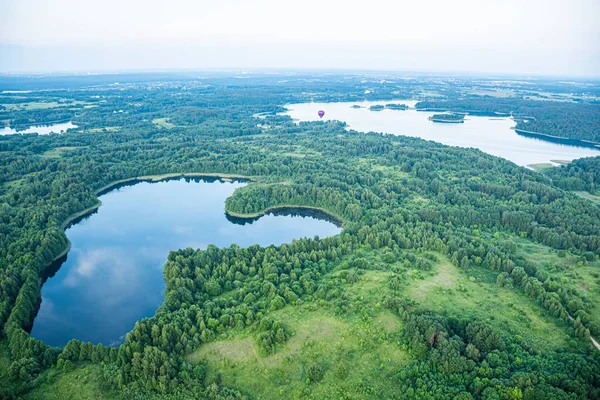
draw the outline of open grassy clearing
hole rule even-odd
[[[55,368],[45,371],[40,378],[46,381],[44,384],[27,393],[22,399],[26,400],[88,400],[101,399],[106,400],[123,398],[105,386],[102,381],[102,367],[94,364],[86,363],[75,368],[73,371],[65,373]]]
[[[537,172],[543,173],[546,170],[550,169],[554,167],[554,165],[550,163],[540,163],[536,164],[530,164],[526,166]]]
[[[16,188],[20,186],[24,183],[24,178],[19,178],[21,179],[12,180],[12,181],[5,182],[2,184],[8,188]]]
[[[437,264],[433,270],[428,272],[414,270],[410,271],[408,284],[403,293],[416,302],[416,309],[424,311],[429,310],[454,316],[475,317],[490,323],[493,327],[506,334],[521,336],[537,350],[541,352],[549,352],[566,344],[566,332],[555,324],[554,318],[546,316],[547,312],[536,302],[517,290],[495,287],[495,273],[489,273],[479,268],[460,270],[446,259]]]
[[[307,304],[303,306],[289,306],[273,314],[274,318],[283,322],[293,330],[294,334],[277,353],[263,358],[258,355],[253,337],[240,334],[228,340],[210,343],[203,346],[188,358],[195,363],[203,359],[207,363],[209,380],[221,373],[225,384],[235,387],[254,398],[275,399],[284,397],[297,398],[309,392],[314,398],[333,398],[342,387],[345,392],[358,394],[354,386],[360,381],[379,397],[394,396],[394,390],[386,384],[407,360],[407,356],[400,347],[395,335],[401,326],[398,317],[382,310],[376,317],[363,320],[356,317],[338,317],[331,315],[331,310],[322,309],[314,304]],[[316,364],[325,371],[322,379],[317,382],[309,382],[306,369]]]
[[[36,172],[33,172],[26,174],[21,178],[15,180],[9,181],[2,183],[8,188],[15,188],[24,184],[28,176],[34,176],[38,173]]]
[[[83,105],[88,108],[97,105],[82,101],[62,102],[51,101],[53,102],[34,102],[20,103],[0,104],[3,106],[9,111],[25,111],[38,110],[49,109],[53,108],[74,106]]]
[[[299,146],[287,146],[278,150],[283,151],[282,155],[298,158],[303,158],[309,156],[320,156],[323,154],[315,150],[305,147],[297,145]]]
[[[58,147],[47,151],[42,154],[43,157],[55,158],[59,158],[63,156],[67,152],[79,149],[83,149],[88,147],[90,146],[83,146],[79,147],[75,146],[66,146],[62,147]]]
[[[286,397],[337,398],[342,393],[359,398],[394,398],[400,396],[389,383],[402,366],[413,360],[400,344],[403,321],[383,306],[385,298],[391,294],[390,283],[393,277],[404,272],[407,278],[399,292],[414,302],[409,312],[432,311],[450,316],[476,318],[490,323],[492,327],[505,335],[519,336],[536,350],[543,353],[549,353],[567,344],[568,338],[565,331],[540,305],[518,290],[495,287],[495,273],[476,266],[463,270],[451,264],[447,258],[434,254],[439,260],[431,271],[407,269],[402,262],[383,263],[382,251],[364,251],[362,257],[375,269],[355,270],[359,278],[357,282],[344,285],[344,298],[348,307],[348,312],[336,313],[335,304],[316,300],[289,306],[269,314],[274,320],[283,322],[292,332],[292,336],[270,356],[260,357],[253,332],[236,330],[225,335],[222,339],[203,345],[187,359],[193,363],[206,362],[209,379],[222,379],[224,384],[237,388],[252,398],[271,399]],[[307,369],[316,364],[325,371],[322,380],[315,382],[308,379]],[[332,277],[338,276],[343,270],[331,272]],[[424,255],[416,252],[418,258]]]
[[[314,301],[299,305],[291,305],[270,314],[275,320],[283,322],[293,333],[292,337],[272,355],[265,357],[259,356],[254,337],[247,332],[237,332],[231,338],[206,344],[187,358],[193,362],[206,362],[208,369],[208,380],[212,379],[222,373],[223,383],[237,388],[253,398],[278,399],[283,397],[296,398],[310,394],[311,398],[337,398],[342,393],[349,393],[356,397],[392,398],[399,395],[389,383],[396,373],[410,358],[401,348],[398,337],[402,324],[399,318],[379,305],[386,291],[384,282],[388,275],[371,271],[362,275],[359,283],[347,286],[347,295],[355,308],[365,311],[336,316],[330,303]],[[316,365],[324,371],[322,379],[311,382],[306,371]]]
[[[534,263],[540,268],[544,270],[551,276],[559,278],[563,284],[568,286],[577,290],[581,297],[585,298],[592,306],[590,314],[591,320],[600,325],[600,261],[587,262],[567,252],[562,253],[562,258],[558,252],[543,245],[537,244],[523,239],[519,239],[520,248],[519,251],[525,258]]]
[[[90,133],[112,132],[114,132],[119,131],[121,127],[119,126],[107,126],[109,127],[97,128],[92,128],[85,130],[85,132]]]
[[[600,196],[596,195],[593,195],[588,192],[584,191],[574,191],[573,193],[580,197],[591,201],[595,203],[600,205]]]
[[[175,127],[175,125],[170,122],[170,118],[156,118],[158,119],[153,119],[152,122],[154,124],[158,127],[160,128],[171,129]]]
[[[103,399],[107,400],[116,399],[122,399],[122,397],[102,384],[102,367],[98,365],[93,365],[89,363],[78,363],[71,372],[65,372],[55,367],[44,371],[36,379],[41,385],[18,399],[31,400],[82,400]],[[11,374],[9,368],[11,363],[9,357],[10,352],[7,340],[5,338],[0,341],[0,382],[6,384],[10,382],[17,385],[22,385],[21,381],[12,381],[6,378]],[[13,387],[13,391],[17,392],[17,387]]]
[[[400,171],[396,165],[383,165],[379,164],[375,161],[367,158],[358,158],[358,164],[362,168],[369,170],[375,171],[379,171],[383,173],[387,176],[391,178],[398,179],[408,176],[408,173]]]
[[[479,96],[488,96],[498,98],[504,98],[515,97],[515,91],[510,89],[499,89],[497,90],[473,90],[468,92],[469,94]]]

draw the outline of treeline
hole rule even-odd
[[[586,191],[592,194],[596,194],[600,187],[600,156],[596,157],[584,158],[575,160],[566,165],[562,165],[551,169],[546,172],[546,175],[550,177],[556,186],[566,190],[575,191]]]
[[[561,353],[549,354],[536,354],[526,349],[515,339],[501,336],[483,322],[463,319],[445,318],[428,314],[412,314],[406,310],[403,300],[391,297],[385,304],[405,320],[404,339],[412,354],[422,361],[410,364],[399,372],[400,392],[405,399],[494,399],[595,398],[600,395],[599,383],[600,367],[597,357]]]
[[[518,122],[516,128],[528,131],[565,138],[600,142],[600,104],[587,104],[552,101],[544,101],[526,100],[519,98],[506,98],[471,96],[464,98],[452,98],[441,100],[426,100],[416,103],[416,109],[462,112],[466,112],[470,114],[495,116],[500,115],[513,115]]]

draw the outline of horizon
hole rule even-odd
[[[364,76],[373,75],[378,77],[389,76],[393,78],[408,78],[443,77],[497,79],[509,79],[514,78],[534,80],[550,80],[571,79],[575,81],[591,82],[600,80],[600,72],[588,75],[560,75],[511,72],[439,70],[366,69],[352,68],[274,68],[262,67],[253,68],[231,67],[207,67],[205,68],[150,68],[81,70],[25,71],[0,71],[0,77],[10,78],[15,77],[31,78],[108,76],[117,75],[139,75],[166,74],[181,75],[195,73],[212,73],[232,77],[237,75],[290,76],[311,76],[315,75],[332,76]],[[205,77],[186,77],[194,79],[205,79]]]

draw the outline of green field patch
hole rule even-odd
[[[193,362],[197,362],[204,358],[216,360],[224,359],[236,362],[241,361],[258,360],[259,358],[253,339],[249,337],[244,337],[231,340],[212,342],[201,346],[199,350],[188,356],[188,361]]]
[[[454,266],[449,263],[444,263],[436,265],[437,272],[431,276],[423,280],[418,280],[413,283],[408,291],[411,297],[419,301],[425,301],[436,295],[433,292],[443,291],[445,289],[450,289],[458,286],[459,277]],[[418,272],[416,270],[409,273],[409,276]]]
[[[374,322],[378,324],[383,328],[384,332],[388,333],[388,334],[397,332],[402,326],[400,319],[395,315],[390,312],[382,311],[375,319],[374,317]]]
[[[536,164],[530,164],[526,166],[530,167],[533,170],[540,173],[545,171],[554,167],[554,165],[550,163],[540,163]]]
[[[54,158],[59,158],[63,156],[67,152],[79,149],[81,149],[89,147],[90,146],[65,146],[63,147],[58,147],[47,151],[42,154],[43,157]]]
[[[373,317],[360,317],[354,312],[339,316],[334,315],[329,305],[322,307],[313,301],[300,305],[288,306],[269,315],[282,322],[293,331],[293,336],[275,354],[260,358],[253,338],[245,331],[230,339],[205,344],[187,358],[191,363],[205,362],[208,368],[208,379],[220,373],[225,385],[234,387],[251,398],[278,399],[283,397],[298,398],[309,393],[314,398],[338,398],[342,392],[361,399],[364,384],[375,397],[396,397],[400,394],[388,382],[409,359],[399,344],[398,333],[402,326],[400,319],[387,310],[370,306]],[[365,304],[373,299],[364,298],[380,285],[384,285],[389,273],[370,271],[361,277],[360,281],[347,287],[349,298],[363,296]],[[308,371],[316,368],[322,371],[322,377],[315,382]]]
[[[171,129],[175,127],[177,125],[175,125],[170,122],[170,118],[156,118],[158,119],[153,119],[152,122],[154,124],[158,127],[160,128]]]
[[[307,154],[303,153],[287,152],[286,152],[281,155],[286,156],[287,156],[295,158],[302,158],[306,157]]]
[[[565,251],[560,253],[546,246],[528,241],[523,239],[519,239],[519,254],[553,277],[560,279],[563,285],[575,289],[580,297],[590,304],[590,313],[591,321],[600,325],[600,261],[596,260],[592,261],[585,261],[580,257]]]
[[[600,205],[600,196],[591,194],[589,192],[581,191],[575,191],[573,193],[580,197],[591,201],[595,203]]]
[[[498,98],[505,98],[514,97],[515,95],[515,91],[510,89],[500,89],[496,90],[473,90],[468,92],[469,94],[479,96],[486,96]]]
[[[94,105],[83,101],[61,102],[52,101],[50,102],[33,102],[21,103],[1,104],[9,111],[27,111],[49,109],[62,107],[66,107],[78,105],[84,105],[84,107],[89,108]]]
[[[85,132],[90,133],[112,132],[114,132],[119,131],[121,127],[119,126],[107,126],[109,127],[96,128],[92,128],[85,130]]]
[[[409,275],[413,281],[409,282],[403,294],[416,302],[415,311],[433,311],[437,313],[445,313],[459,317],[478,318],[488,322],[495,328],[511,336],[520,335],[530,342],[538,351],[545,352],[552,351],[566,343],[566,331],[554,323],[554,319],[546,316],[546,311],[532,299],[518,289],[500,288],[489,282],[473,275],[469,269],[468,275],[450,263],[443,261],[426,275],[421,271]]]
[[[83,400],[102,399],[106,400],[115,399],[122,399],[123,397],[112,391],[107,389],[103,379],[103,371],[101,366],[87,363],[74,369],[73,371],[65,373],[57,368],[53,368],[44,372],[43,376],[45,383],[34,389],[23,396],[23,400]]]
[[[2,184],[4,185],[8,188],[16,188],[20,186],[24,183],[25,179],[23,178],[5,182]]]

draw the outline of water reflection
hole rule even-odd
[[[181,178],[165,182],[126,184],[100,197],[103,203],[98,211],[68,228],[66,233],[73,244],[68,256],[49,269],[42,290],[42,302],[31,332],[32,336],[54,346],[62,346],[72,338],[108,345],[118,343],[140,318],[152,316],[163,300],[165,284],[162,272],[169,251],[185,247],[206,248],[210,243],[222,247],[235,243],[243,247],[255,244],[265,245],[291,242],[294,238],[319,236],[323,237],[337,234],[342,230],[322,213],[311,210],[293,209],[290,216],[281,210],[251,221],[228,218],[224,212],[224,202],[236,188],[246,184],[240,181],[224,182],[213,179]]]

